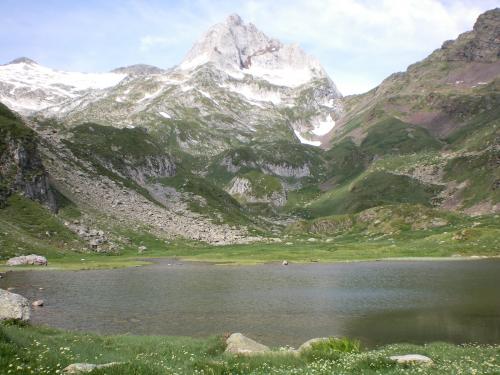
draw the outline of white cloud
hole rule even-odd
[[[77,7],[70,1],[62,7],[48,6],[43,2],[35,2],[29,10],[18,2],[4,3],[0,1],[0,10],[8,11],[7,28],[0,29],[0,44],[8,47],[0,51],[3,62],[25,54],[55,68],[87,71],[112,69],[117,66],[142,62],[165,67],[178,64],[198,38],[213,24],[222,21],[231,13],[239,13],[245,21],[250,21],[267,34],[288,43],[297,42],[309,53],[318,58],[344,94],[358,93],[371,88],[393,72],[403,70],[410,64],[422,59],[448,39],[456,38],[459,33],[470,30],[479,13],[499,5],[497,0],[245,0],[125,0],[105,2],[91,7]]]
[[[246,2],[243,13],[267,33],[288,41],[297,41],[320,60],[344,93],[348,94],[367,90],[392,72],[405,69],[408,65],[424,57],[448,39],[456,38],[459,33],[471,29],[476,17],[489,7],[493,7],[493,2],[469,2],[459,1],[444,3],[437,0],[376,0],[372,1],[352,0],[276,0],[272,2],[254,1]],[[372,75],[364,83],[359,80],[368,72]],[[342,83],[347,78],[355,80]],[[355,78],[357,69],[361,74]]]
[[[145,50],[159,46],[166,46],[176,44],[176,40],[174,38],[167,36],[157,36],[147,35],[140,38],[140,46],[141,50]]]

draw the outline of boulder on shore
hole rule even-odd
[[[101,369],[110,367],[123,364],[120,362],[110,362],[112,363],[102,364],[101,365],[86,363],[76,363],[68,365],[67,367],[63,369],[63,372],[69,374],[74,374],[87,373],[91,372],[96,369]]]
[[[34,254],[30,254],[32,255],[14,257],[9,259],[6,264],[9,266],[30,265],[40,265],[47,266],[48,262],[46,258],[42,256]]]
[[[433,363],[432,359],[428,357],[422,355],[416,354],[409,354],[405,355],[391,356],[390,359],[400,364],[425,364],[429,365]]]
[[[227,346],[225,352],[228,353],[235,354],[252,355],[265,353],[270,352],[270,348],[251,339],[245,336],[240,333],[232,333],[226,341]]]
[[[12,293],[2,289],[0,289],[0,320],[7,320],[12,319],[24,321],[28,321],[30,318],[30,309],[28,300],[22,296],[18,294]]]

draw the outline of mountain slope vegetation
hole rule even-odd
[[[49,226],[75,222],[109,232],[121,250],[130,251],[124,231],[134,233],[133,237],[152,236],[161,242],[201,241],[215,246],[280,241],[285,238],[344,236],[363,243],[369,225],[358,218],[374,216],[381,226],[406,235],[421,230],[409,222],[438,231],[431,225],[446,221],[447,232],[457,234],[478,217],[493,223],[500,210],[500,8],[481,14],[471,32],[466,32],[401,73],[392,74],[377,87],[365,94],[342,97],[319,63],[299,49],[278,43],[234,16],[210,29],[178,67],[168,70],[136,65],[109,74],[107,85],[77,91],[76,85],[67,90],[76,98],[59,98],[52,104],[49,88],[37,92],[41,110],[28,110],[29,99],[24,92],[10,87],[13,73],[22,65],[27,72],[23,85],[30,85],[29,78],[41,68],[32,60],[19,59],[0,68],[0,80],[9,90],[0,91],[0,98],[15,104],[21,116],[0,105],[1,159],[0,201],[3,205],[2,225],[8,228],[10,204],[34,213],[43,208],[26,203],[28,197],[54,210],[58,202],[62,212],[46,220]],[[15,231],[32,243],[38,240],[57,249],[55,241],[35,236],[18,220]],[[45,230],[61,233],[61,250],[86,247],[78,236],[66,237],[64,230]],[[282,73],[289,70],[308,73],[299,80],[285,80]],[[220,35],[230,38],[233,47],[219,46],[209,35]],[[20,166],[14,150],[20,150],[32,160]],[[271,65],[270,73],[263,74],[254,67]],[[234,51],[247,58],[235,64]],[[490,227],[477,236],[491,236]],[[204,53],[215,46],[220,53]],[[47,70],[54,80],[60,75]],[[33,89],[42,83],[32,81]]]

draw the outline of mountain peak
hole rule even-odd
[[[494,8],[483,13],[478,17],[474,25],[473,30],[477,32],[482,31],[486,31],[487,30],[491,32],[496,32],[498,37],[498,29],[500,26],[500,8]]]
[[[441,49],[436,51],[431,55],[431,59],[451,61],[480,62],[486,62],[488,63],[498,61],[500,57],[500,8],[495,8],[480,15],[477,19],[472,30],[461,34],[457,39],[444,42]]]
[[[242,19],[238,14],[234,13],[233,13],[226,18],[226,24],[230,26],[238,26],[243,24],[243,20]]]
[[[155,66],[146,64],[136,64],[128,66],[120,67],[112,70],[111,73],[119,73],[139,76],[141,75],[160,74],[165,72],[165,70]]]
[[[267,36],[251,23],[246,24],[238,14],[232,14],[223,22],[212,26],[194,45],[177,69],[184,70],[191,70],[208,63],[236,78],[243,78],[246,73],[277,85],[292,87],[300,86],[314,79],[329,79],[320,62],[308,55],[297,45],[285,45],[278,41]]]
[[[29,58],[25,57],[19,57],[9,62],[7,65],[12,64],[27,63],[25,64],[37,65],[37,62]]]

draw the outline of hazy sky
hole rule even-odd
[[[457,37],[459,33],[470,30],[479,14],[498,5],[499,0],[251,0],[214,0],[149,0],[0,0],[0,62],[7,62],[19,56],[27,56],[46,66],[63,70],[90,71],[107,71],[116,67],[138,63],[146,63],[166,68],[178,64],[192,45],[209,26],[224,20],[230,13],[239,13],[246,22],[251,22],[268,35],[287,43],[295,42],[320,60],[343,94],[363,92],[375,86],[389,74],[406,69],[408,65],[421,59],[440,46],[443,41]]]

